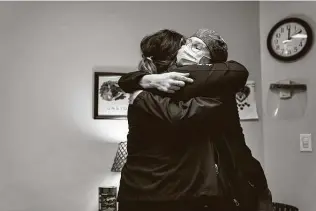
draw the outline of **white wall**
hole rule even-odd
[[[281,80],[288,78],[299,78],[307,81],[308,97],[308,104],[305,117],[299,120],[285,121],[275,120],[265,114],[263,119],[264,149],[264,158],[265,168],[270,186],[273,192],[274,200],[295,205],[299,207],[301,211],[316,211],[315,199],[316,191],[316,167],[315,163],[316,157],[315,153],[301,153],[299,149],[299,137],[300,133],[310,133],[315,136],[316,112],[315,114],[316,98],[315,93],[316,89],[316,85],[313,85],[316,78],[315,66],[316,50],[314,46],[306,57],[294,63],[285,63],[279,62],[273,59],[268,52],[266,45],[266,40],[270,29],[280,20],[288,16],[299,16],[307,20],[311,25],[315,32],[316,26],[315,22],[316,18],[316,2],[260,2],[260,24],[261,46],[261,65],[262,75],[263,105],[264,111],[266,110],[267,96],[269,84]]]
[[[220,32],[227,41],[230,49],[230,58],[242,62],[250,71],[250,78],[257,82],[258,109],[261,115],[261,99],[259,27],[258,2],[93,2],[0,2],[0,92],[1,96],[0,111],[1,140],[0,144],[0,211],[97,211],[97,187],[103,185],[116,185],[119,179],[119,174],[110,173],[110,169],[116,150],[117,142],[125,140],[127,129],[126,121],[92,120],[93,66],[122,66],[134,68],[139,60],[139,44],[142,37],[163,28],[172,28],[188,36],[200,27],[213,28]],[[243,122],[247,140],[255,156],[263,161],[261,121]]]

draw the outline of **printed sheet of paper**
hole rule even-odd
[[[239,113],[240,119],[241,120],[251,120],[258,119],[257,107],[255,97],[255,82],[253,81],[247,81],[246,85],[241,91],[236,94],[236,99]]]

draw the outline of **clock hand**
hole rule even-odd
[[[294,37],[293,36],[301,33],[302,31],[302,29],[301,29],[297,31],[290,36],[290,37]]]
[[[291,40],[293,37],[294,39],[297,38],[295,39],[300,38],[307,38],[307,35],[305,34],[300,33],[302,32],[302,29],[301,29],[295,33],[291,36]]]
[[[299,38],[304,39],[305,38],[306,40],[307,36],[306,34],[295,34],[290,37],[296,39],[301,39]]]
[[[285,40],[281,42],[284,44],[291,42],[293,41],[291,40],[287,39],[289,40]]]
[[[288,40],[292,39],[291,38],[290,33],[290,28],[288,28]]]

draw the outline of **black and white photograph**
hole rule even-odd
[[[94,96],[94,119],[122,119],[127,117],[128,102],[129,94],[124,92],[118,85],[118,81],[125,73],[101,72],[95,72],[95,77],[94,81],[95,85]]]
[[[34,1],[0,1],[0,211],[316,211],[316,158],[314,137],[316,133],[316,49],[315,42],[316,20],[316,1],[276,1],[272,0],[228,1],[179,1],[102,1]]]

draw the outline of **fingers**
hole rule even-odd
[[[180,75],[187,77],[191,74],[189,73],[181,73],[175,72],[178,73]]]
[[[177,80],[182,82],[191,83],[193,82],[193,79],[189,78],[190,73],[181,73],[173,72],[172,77],[172,79]]]
[[[174,85],[170,85],[168,86],[162,87],[161,86],[159,90],[165,92],[170,93],[174,93],[179,90],[180,90],[181,87]]]
[[[180,90],[181,87],[177,86],[174,86],[172,85],[168,88],[171,90],[176,91]]]
[[[158,87],[157,89],[160,91],[168,93],[175,93],[175,91],[171,89],[169,89],[166,87]]]
[[[176,92],[173,90],[167,90],[167,93],[171,93],[172,94]]]
[[[193,83],[194,80],[190,78],[182,76],[182,77],[179,78],[179,80],[180,80],[187,83]]]
[[[184,82],[180,80],[170,80],[169,82],[170,86],[175,86],[179,88],[180,90],[180,87],[184,87],[185,86],[185,82]]]
[[[157,83],[158,86],[155,87],[160,91],[168,93],[174,93],[179,90],[187,84],[185,83],[192,83],[193,81],[193,79],[189,78],[190,73],[185,73],[172,72],[168,73],[165,73],[160,75],[160,83]]]

